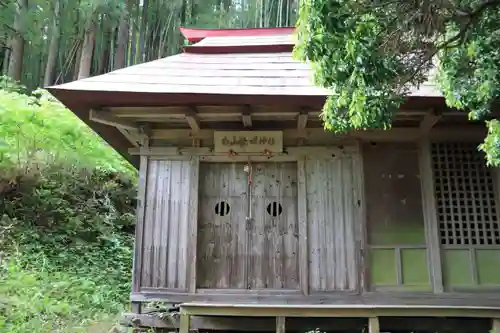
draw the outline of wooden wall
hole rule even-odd
[[[446,290],[453,290],[483,288],[500,288],[500,223],[498,219],[499,201],[499,191],[498,184],[494,176],[494,170],[489,168],[485,164],[484,155],[477,150],[477,143],[457,142],[453,143],[434,143],[431,147],[432,166],[435,189],[437,223],[440,245],[442,249],[443,281]]]
[[[309,157],[306,162],[306,175],[308,235],[309,275],[309,287],[311,291],[350,291],[358,289],[358,264],[357,255],[359,250],[356,246],[355,224],[361,222],[356,219],[354,202],[355,182],[353,171],[354,167],[352,156],[344,155],[339,157],[321,158]]]
[[[367,210],[367,228],[370,264],[369,262],[371,289],[386,289],[422,291],[431,290],[427,250],[425,225],[423,216],[418,147],[415,143],[378,143],[363,145],[363,152]]]
[[[500,289],[500,271],[495,268],[500,266],[500,225],[498,220],[499,190],[494,171],[486,166],[484,156],[477,150],[478,142],[426,142],[420,153],[418,144],[377,143],[364,145],[363,152],[366,186],[368,247],[370,256],[369,271],[371,288],[375,290],[420,291],[443,290],[447,292],[484,289]],[[422,154],[428,154],[427,162],[430,174],[420,174],[420,169]],[[422,184],[430,185],[430,192],[422,196]],[[425,208],[431,210],[424,215],[423,197],[427,200]],[[432,234],[436,235],[432,250],[429,242],[434,242]]]
[[[197,210],[192,205],[192,197],[198,194],[193,192],[193,182],[198,182],[196,170],[199,166],[195,160],[189,161],[148,160],[147,165],[147,178],[145,191],[144,222],[142,229],[138,236],[137,246],[141,245],[140,253],[136,259],[136,263],[140,268],[140,273],[134,276],[141,288],[166,288],[183,290],[187,288],[188,240],[188,230],[192,217],[192,212]]]
[[[252,186],[248,186],[249,176],[244,167],[246,163],[200,163],[197,157],[182,156],[179,160],[166,160],[144,157],[144,206],[140,212],[134,274],[134,292],[162,289],[194,292],[198,289],[275,290],[299,292],[374,291],[449,291],[471,288],[500,288],[500,272],[494,268],[500,265],[499,183],[493,171],[486,168],[473,143],[435,143],[426,145],[426,151],[416,143],[364,143],[360,152],[350,150],[337,154],[312,155],[300,157],[298,162],[252,162]],[[428,167],[427,174],[422,174],[424,164]]]

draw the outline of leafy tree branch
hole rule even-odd
[[[480,1],[470,0],[456,1],[442,0],[438,1],[422,0],[391,1],[347,0],[302,0],[300,4],[298,26],[298,44],[294,53],[298,59],[311,61],[315,71],[315,83],[330,90],[330,94],[324,106],[323,117],[326,128],[335,132],[344,132],[358,129],[381,128],[387,129],[391,126],[394,115],[412,88],[428,80],[435,68],[435,81],[449,106],[469,112],[470,119],[485,120],[489,133],[480,148],[486,153],[487,162],[491,165],[500,165],[500,123],[496,120],[487,120],[500,93],[500,0]]]

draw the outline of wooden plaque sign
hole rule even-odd
[[[264,153],[266,150],[272,153],[281,153],[283,150],[283,133],[280,131],[214,131],[214,153],[226,153],[230,151],[237,153]]]

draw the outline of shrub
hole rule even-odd
[[[29,97],[10,86],[0,91],[0,331],[8,333],[35,332],[72,332],[85,331],[88,326],[97,321],[112,321],[127,302],[130,282],[136,187],[136,170],[80,120],[43,91]]]

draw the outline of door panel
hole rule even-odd
[[[247,208],[247,190],[248,176],[244,170],[244,163],[203,163],[200,167],[200,186],[197,253],[197,288],[246,288],[245,276],[247,251],[247,232],[245,226],[245,220]]]
[[[297,172],[296,163],[261,163],[252,165],[253,180],[251,198],[253,213],[252,219],[248,223],[250,260],[248,270],[248,289],[270,288],[275,289],[298,289],[299,285],[298,268],[298,233],[296,204],[297,200]]]
[[[251,164],[251,175],[245,171],[245,163],[207,163],[200,166],[200,186],[197,257],[197,288],[238,289],[299,289],[298,249],[297,200],[297,172],[296,163],[267,163]],[[252,180],[249,192],[249,175]]]

